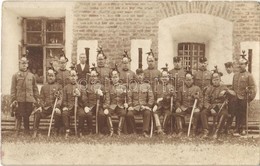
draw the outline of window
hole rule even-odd
[[[46,81],[46,71],[50,66],[50,62],[53,62],[55,70],[58,68],[58,60],[64,48],[65,40],[64,41],[65,29],[65,18],[24,18],[23,23],[23,47],[22,47],[24,54],[28,49],[29,53],[28,55],[29,63],[29,69],[36,77],[36,81],[41,84]]]
[[[198,70],[198,66],[199,58],[201,57],[205,57],[205,44],[201,43],[190,43],[186,42],[188,43],[179,43],[178,46],[178,56],[181,58],[183,67],[186,69],[190,66],[192,70]]]

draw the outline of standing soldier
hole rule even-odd
[[[169,71],[171,78],[175,80],[175,85],[176,83],[175,88],[178,89],[182,86],[182,83],[184,79],[185,75],[185,71],[182,67],[181,65],[181,61],[180,57],[174,57],[173,59],[174,67],[173,69]]]
[[[89,73],[89,67],[87,63],[86,65],[87,58],[85,53],[81,53],[79,56],[80,63],[76,65],[78,66],[77,67],[76,69],[78,73],[78,81],[80,84],[85,86],[87,81],[87,73]]]
[[[214,116],[218,120],[216,129],[213,134],[213,138],[216,139],[223,126],[224,125],[228,115],[227,110],[227,94],[233,94],[235,93],[230,90],[228,90],[228,89],[225,85],[221,85],[221,79],[222,73],[218,72],[217,66],[215,66],[215,69],[213,74],[212,75],[212,79],[211,83],[212,85],[208,87],[205,93],[204,100],[205,101],[204,105],[204,109],[201,113],[203,132],[202,138],[206,138],[207,137],[209,132],[208,129],[208,116]]]
[[[150,52],[146,53],[148,54],[147,59],[148,68],[144,70],[144,75],[145,79],[149,80],[153,90],[154,92],[155,79],[157,79],[158,80],[161,74],[161,73],[156,67],[155,69],[156,65],[156,62],[157,60],[154,55],[151,48]]]
[[[63,109],[62,116],[62,120],[65,126],[66,133],[65,134],[65,139],[68,138],[70,131],[70,116],[72,116],[75,110],[76,109],[77,112],[82,112],[83,110],[82,92],[84,89],[82,86],[77,83],[77,73],[74,67],[71,67],[71,69],[69,73],[70,84],[68,84],[64,87],[63,92],[63,99],[62,103]],[[78,100],[77,104],[76,101],[76,96]],[[75,104],[77,107],[75,109]],[[75,121],[77,117],[78,116],[75,117]]]
[[[28,62],[29,62],[25,54],[19,61],[19,71],[13,75],[12,79],[11,90],[11,104],[17,107],[17,111],[15,112],[16,124],[16,136],[18,136],[20,131],[22,119],[23,119],[24,128],[25,130],[25,134],[29,134],[29,118],[32,112],[33,108],[33,103],[39,103],[39,94],[38,89],[36,84],[36,80],[33,74],[28,71]]]
[[[171,108],[172,105],[171,100],[172,96],[173,98],[177,97],[175,95],[174,87],[170,81],[170,76],[168,70],[168,64],[166,64],[166,67],[162,68],[163,70],[161,74],[160,80],[157,82],[156,82],[154,90],[157,95],[157,100],[155,101],[155,105],[153,109],[154,113],[155,123],[157,128],[158,134],[165,134],[167,128],[166,128],[172,115]],[[161,126],[160,120],[159,116],[163,115],[163,121]]]
[[[79,136],[82,137],[83,133],[82,134],[84,127],[84,123],[85,119],[87,119],[88,129],[89,129],[88,133],[92,133],[92,128],[93,130],[92,123],[93,115],[97,115],[98,117],[98,124],[99,130],[103,131],[102,130],[104,125],[105,120],[105,116],[103,110],[103,109],[99,103],[96,102],[101,99],[100,98],[102,95],[103,97],[103,87],[98,78],[99,73],[98,73],[96,69],[95,64],[93,64],[93,67],[92,67],[90,72],[89,81],[86,87],[86,91],[83,91],[82,96],[83,103],[84,109],[79,112]],[[95,112],[98,111],[97,113]]]
[[[58,99],[57,102],[56,106],[54,109],[55,113],[54,116],[55,122],[54,127],[57,134],[59,130],[58,122],[61,120],[61,109],[60,111],[62,100],[62,89],[61,85],[57,84],[56,81],[56,72],[52,66],[47,72],[47,77],[48,83],[42,86],[40,93],[40,106],[35,114],[34,127],[33,125],[34,131],[33,138],[36,138],[38,133],[39,127],[40,119],[44,118],[52,114],[53,109],[56,98]]]
[[[66,85],[70,83],[70,79],[69,78],[70,74],[69,70],[66,69],[66,67],[68,60],[64,53],[63,54],[60,58],[59,61],[59,70],[57,72],[56,78],[58,83],[64,88]]]
[[[142,69],[141,68],[136,70],[137,78],[137,82],[132,82],[131,87],[131,92],[129,95],[132,100],[132,104],[130,106],[129,104],[128,112],[126,116],[126,117],[129,121],[129,127],[134,131],[132,132],[136,133],[136,129],[134,115],[138,115],[142,114],[143,116],[143,133],[144,137],[148,137],[149,129],[150,118],[151,116],[150,114],[151,108],[154,102],[154,98],[152,90],[150,84],[144,82],[144,74]]]
[[[110,136],[112,136],[114,132],[113,127],[111,116],[115,114],[118,116],[119,116],[118,131],[118,135],[121,135],[122,128],[124,123],[126,112],[127,107],[128,109],[128,104],[130,105],[131,105],[131,101],[129,97],[127,99],[127,91],[126,86],[122,85],[119,84],[120,73],[119,72],[116,65],[116,67],[111,71],[111,76],[112,84],[109,84],[108,88],[107,86],[106,88],[104,108],[104,114],[107,116],[108,124],[110,132]],[[128,103],[127,105],[126,101],[128,101]]]
[[[135,73],[131,70],[129,69],[130,67],[131,58],[128,55],[126,50],[125,49],[124,53],[121,63],[122,63],[122,67],[120,69],[120,80],[125,84],[131,80],[135,79]],[[127,84],[126,86],[128,86]]]
[[[235,136],[244,135],[246,134],[245,127],[246,127],[247,107],[247,103],[251,102],[255,97],[256,95],[256,87],[255,82],[251,73],[249,73],[246,69],[248,62],[248,61],[245,57],[244,51],[243,54],[239,60],[239,72],[234,75],[233,84],[233,89],[236,93],[236,100],[234,104],[236,108],[236,114],[237,126],[236,130],[234,134]]]
[[[104,65],[106,65],[106,60],[107,58],[103,51],[101,46],[99,46],[97,50],[97,67],[96,69],[99,74],[100,80],[101,78],[101,82],[104,86],[105,82],[105,80],[109,78],[109,75],[110,69]]]
[[[186,116],[187,114],[191,114],[192,108],[196,98],[197,100],[197,104],[194,110],[192,131],[192,135],[195,135],[196,133],[198,121],[200,118],[200,111],[202,108],[202,102],[201,104],[202,98],[202,94],[201,89],[197,86],[193,84],[194,80],[192,73],[190,71],[186,71],[188,72],[185,75],[185,81],[184,79],[185,84],[181,87],[178,90],[176,102],[176,115],[175,113],[176,119],[176,124],[178,131],[179,131],[178,136],[181,136],[183,132],[182,121],[182,117]]]

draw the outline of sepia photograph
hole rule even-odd
[[[24,0],[6,0],[1,3],[1,136],[1,148],[0,157],[1,165],[256,165],[260,165],[260,100],[259,95],[260,73],[260,0],[244,1],[226,0],[222,1],[172,0],[65,0],[58,1],[44,0],[35,1]]]

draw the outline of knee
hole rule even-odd
[[[133,111],[128,111],[128,114],[127,112],[126,117],[130,118],[133,117],[134,117],[134,115]]]
[[[144,110],[144,114],[143,112],[144,116],[145,117],[150,116],[150,114],[151,114],[149,110]]]

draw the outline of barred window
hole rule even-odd
[[[203,43],[194,43],[187,42],[183,43],[179,43],[178,46],[178,56],[181,58],[182,62],[183,68],[188,69],[186,68],[190,66],[192,70],[198,70],[198,66],[199,58],[201,57],[205,57],[205,44]]]

